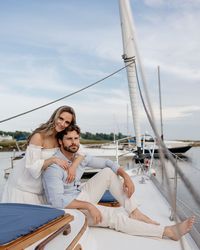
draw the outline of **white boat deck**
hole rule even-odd
[[[113,249],[118,250],[128,250],[132,249],[137,250],[145,249],[152,250],[182,250],[180,249],[189,250],[196,250],[200,249],[196,246],[188,233],[183,239],[184,248],[181,248],[180,241],[176,242],[169,239],[160,239],[152,237],[146,237],[132,236],[112,230],[108,229],[96,228],[90,228],[90,232],[91,236],[95,239],[98,244],[98,249],[101,250]],[[136,187],[135,195],[140,205],[140,210],[146,214],[153,219],[161,223],[161,225],[169,225],[174,223],[169,220],[170,212],[169,205],[151,181],[147,179],[146,184],[140,184],[139,181],[141,178],[141,176],[132,177]]]
[[[95,240],[92,238],[89,232],[89,228],[86,226],[85,230],[84,228],[84,224],[86,223],[84,214],[78,210],[74,209],[65,209],[65,212],[70,214],[74,216],[74,221],[70,222],[71,228],[71,232],[67,235],[60,234],[48,243],[44,248],[46,250],[61,250],[68,249],[72,250],[77,243],[78,242],[79,243],[84,247],[83,249],[89,250],[93,250],[97,249]],[[43,241],[46,237],[39,241],[24,249],[29,250],[34,250],[39,243]],[[79,240],[74,240],[81,231],[83,227],[83,235],[82,233]]]
[[[137,250],[145,249],[152,250],[197,250],[199,249],[196,245],[188,233],[184,238],[183,236],[183,242],[184,248],[181,247],[180,241],[175,241],[168,239],[161,239],[153,237],[132,236],[127,234],[104,228],[86,227],[83,233],[78,241],[81,245],[83,250],[128,250],[132,249]],[[169,219],[170,213],[170,209],[169,205],[154,185],[151,180],[146,180],[146,184],[140,184],[141,176],[131,176],[135,184],[136,188],[135,196],[139,205],[140,210],[146,214],[153,219],[161,223],[161,225],[168,225],[173,224]],[[45,246],[45,250],[64,249],[74,249],[74,241],[75,237],[79,234],[81,229],[85,223],[85,217],[80,211],[72,209],[66,209],[65,212],[74,215],[74,219],[71,223],[71,232],[69,235],[65,236],[61,234],[59,235]],[[36,243],[25,249],[29,250],[33,250],[41,241],[41,240]]]

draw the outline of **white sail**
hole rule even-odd
[[[136,142],[137,148],[141,148],[141,140],[140,125],[138,107],[139,107],[138,102],[138,94],[137,81],[135,67],[135,63],[136,55],[134,43],[134,36],[132,26],[133,28],[133,20],[132,15],[130,9],[130,4],[129,0],[119,0],[120,15],[121,21],[122,36],[123,44],[123,50],[124,52],[123,57],[126,67],[129,87],[129,91],[131,106],[133,121],[136,139]],[[133,62],[130,66],[126,66],[132,62]]]

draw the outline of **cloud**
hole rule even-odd
[[[192,7],[194,8],[197,7],[199,8],[199,2],[200,4],[199,0],[167,0],[169,1],[163,0],[144,0],[144,3],[148,6],[154,7],[167,6],[183,8]]]
[[[163,109],[163,118],[168,121],[171,120],[177,120],[177,119],[181,120],[183,118],[187,118],[191,117],[194,112],[200,111],[200,106],[185,106],[183,107],[168,107]],[[159,117],[159,112],[157,109],[156,115],[157,113],[157,117]]]
[[[199,64],[199,60],[198,59],[200,55],[199,45],[200,39],[200,33],[196,32],[198,29],[198,23],[200,22],[200,18],[198,13],[183,13],[177,14],[175,15],[166,15],[167,20],[161,22],[162,16],[150,21],[148,19],[148,23],[143,24],[140,34],[141,42],[140,46],[143,56],[148,64],[154,66],[155,64],[159,65],[163,65],[163,68],[169,70],[169,72],[186,75],[187,72],[187,77],[190,77],[199,79],[199,72],[198,68]],[[152,33],[152,27],[154,27],[154,31]],[[145,40],[141,39],[145,36]]]
[[[0,34],[2,38],[0,45],[0,94],[1,106],[5,107],[1,113],[1,117],[6,117],[43,104],[73,92],[94,82],[111,73],[124,65],[121,58],[122,50],[122,43],[118,7],[115,1],[78,1],[78,9],[74,1],[60,1],[56,2],[50,1],[48,5],[36,0],[27,2],[22,0],[20,8],[15,4],[0,3]],[[164,102],[163,115],[168,122],[173,124],[177,121],[182,124],[194,117],[199,111],[200,75],[199,71],[200,63],[200,52],[199,48],[200,40],[199,26],[200,18],[198,1],[182,0],[167,1],[161,0],[133,1],[133,11],[137,29],[140,53],[145,67],[150,93],[154,101],[157,99],[158,91],[156,87],[157,81],[157,65],[161,66],[162,94]],[[124,70],[101,84],[37,112],[18,119],[0,125],[4,130],[19,128],[29,130],[40,123],[50,115],[53,109],[63,104],[69,104],[76,108],[79,124],[85,130],[106,132],[120,129],[126,131],[127,116],[126,111],[129,98],[126,75]],[[143,123],[148,123],[141,104],[138,108]],[[196,118],[194,126],[198,132],[200,121]],[[153,103],[154,111],[158,105]],[[155,115],[159,117],[158,110]],[[130,122],[132,120],[129,113]]]

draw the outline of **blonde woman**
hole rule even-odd
[[[20,160],[15,161],[14,167],[12,172],[9,177],[4,189],[1,202],[27,203],[34,204],[46,204],[45,199],[43,195],[43,189],[41,179],[41,173],[50,165],[54,163],[58,165],[69,173],[66,182],[72,182],[75,177],[76,168],[85,156],[79,151],[79,156],[75,159],[71,166],[69,166],[67,161],[58,158],[54,156],[58,149],[58,143],[56,137],[57,133],[63,130],[71,124],[76,124],[76,117],[73,108],[66,106],[62,106],[54,111],[49,120],[41,125],[33,131],[28,140],[28,145],[25,153],[25,157]]]

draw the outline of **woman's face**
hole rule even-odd
[[[59,132],[63,130],[71,124],[72,120],[72,114],[71,114],[67,112],[62,112],[59,116],[55,121],[55,128],[56,132]]]

